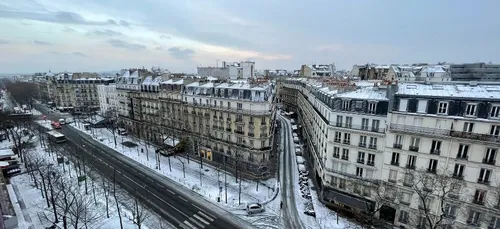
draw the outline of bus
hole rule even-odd
[[[50,140],[57,143],[62,143],[66,141],[66,139],[64,135],[56,131],[49,131],[47,132],[49,139]]]

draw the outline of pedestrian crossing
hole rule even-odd
[[[179,225],[184,229],[202,229],[209,225],[210,223],[214,221],[214,218],[201,211],[198,212],[191,217],[190,217]]]

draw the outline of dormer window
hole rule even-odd
[[[493,105],[490,113],[490,118],[498,118],[496,119],[500,118],[500,106],[498,105],[494,106]]]
[[[350,101],[346,100],[342,101],[342,110],[345,111],[349,111],[350,109]]]
[[[467,116],[476,116],[477,108],[477,104],[473,103],[468,103],[466,107],[465,114]]]
[[[373,114],[375,114],[376,110],[376,104],[378,103],[374,102],[369,102],[368,105],[368,113]]]
[[[437,113],[440,114],[448,114],[448,102],[439,102],[438,106],[438,110]]]

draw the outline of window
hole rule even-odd
[[[464,122],[463,132],[467,132],[471,133],[473,132],[474,124],[475,123],[468,122]]]
[[[490,229],[500,229],[500,218],[496,217],[492,217],[488,227]]]
[[[394,165],[399,166],[399,162],[400,154],[396,152],[394,152],[392,153],[391,164]]]
[[[357,162],[363,164],[364,164],[365,157],[365,153],[363,152],[358,152],[358,158]]]
[[[479,211],[473,210],[471,209],[468,216],[467,221],[468,224],[478,226],[480,223],[480,219],[481,213]]]
[[[338,115],[337,118],[336,125],[337,127],[341,127],[343,122],[343,116]]]
[[[405,186],[409,186],[413,185],[413,183],[414,177],[412,173],[405,173],[405,175],[403,183]]]
[[[351,128],[352,126],[352,117],[346,117],[345,127],[347,128]]]
[[[375,159],[375,154],[368,154],[368,158],[367,165],[372,165],[373,167]]]
[[[403,142],[403,136],[401,135],[397,135],[395,136],[395,140],[394,144],[402,146]],[[396,146],[395,148],[397,148]]]
[[[418,103],[418,107],[417,112],[420,113],[426,113],[427,104],[427,100],[419,100]]]
[[[376,132],[380,131],[379,130],[380,121],[378,120],[372,120],[372,131]]]
[[[458,178],[463,178],[465,167],[465,165],[461,164],[455,164],[453,175],[453,177]]]
[[[365,178],[369,178],[369,179],[373,178],[373,170],[367,169],[365,172]]]
[[[375,137],[370,137],[370,141],[369,148],[374,149],[378,148],[377,147],[377,138]]]
[[[417,156],[413,155],[408,155],[407,164],[407,168],[414,169],[415,169],[416,159],[417,161]]]
[[[479,184],[480,183],[489,183],[490,181],[490,179],[492,171],[488,169],[481,168],[480,171],[478,179]]]
[[[364,130],[368,130],[369,123],[369,119],[365,118],[362,118],[362,122],[361,129]]]
[[[342,101],[342,110],[345,111],[349,111],[350,109],[350,101]]]
[[[335,137],[334,141],[337,142],[341,143],[339,142],[341,142],[341,137],[342,133],[337,131],[336,133],[335,131]]]
[[[391,182],[394,182],[394,184],[397,180],[397,170],[393,170],[391,169],[389,173],[389,179],[387,179]]]
[[[437,113],[440,114],[447,114],[448,112],[448,102],[439,102],[438,106],[438,110]]]
[[[500,118],[500,106],[493,106],[490,113],[490,117],[493,118]]]
[[[418,151],[420,139],[417,137],[412,137],[410,143],[410,151],[412,146],[413,147],[417,149],[417,151]]]
[[[349,149],[343,149],[342,155],[342,159],[347,160],[349,159]]]
[[[492,125],[490,131],[490,135],[499,136],[500,136],[500,125]]]
[[[431,146],[431,150],[430,152],[431,154],[435,154],[439,155],[440,154],[441,142],[442,141],[432,140]]]
[[[408,99],[400,99],[399,110],[399,111],[403,112],[407,111]]]
[[[363,177],[363,168],[357,167],[356,170],[356,176],[361,177]]]
[[[468,158],[468,153],[469,145],[461,144],[460,143],[457,155],[458,160],[459,159],[463,159],[467,160]]]
[[[237,110],[242,110],[242,103],[237,103]],[[208,100],[207,99],[207,101],[208,101]]]
[[[476,112],[477,104],[467,104],[466,110],[465,113],[466,116],[475,116],[476,114]]]
[[[496,159],[497,149],[491,148],[487,148],[485,155],[485,158],[483,158],[483,163],[490,164],[494,164],[496,163]]]
[[[437,169],[438,161],[439,160],[431,159],[430,158],[428,168],[428,172],[435,173],[436,173]]]
[[[449,204],[451,203],[446,203],[444,208],[444,212],[443,212],[446,217],[455,218],[456,216],[457,206],[455,205]]]
[[[344,133],[344,142],[342,143],[346,144],[350,144],[350,140],[351,134],[349,133]]]
[[[401,223],[406,224],[408,223],[409,219],[409,213],[407,211],[401,210],[400,213],[398,221]]]
[[[368,136],[362,136],[361,134],[359,144],[360,147],[366,147],[367,137]]]
[[[376,103],[372,102],[368,103],[368,113],[373,114],[375,114],[376,110]]]
[[[473,202],[477,204],[484,204],[484,202],[486,198],[487,192],[486,190],[476,189],[473,199]]]
[[[346,180],[344,179],[339,178],[339,188],[341,189],[345,189],[346,187]]]
[[[346,164],[341,163],[340,171],[343,173],[346,173],[347,171],[347,169],[348,165]]]
[[[232,103],[228,102],[227,103],[228,108],[231,108],[231,104]]]
[[[333,157],[338,158],[339,158],[340,150],[340,148],[338,147],[334,147],[333,153]]]
[[[400,200],[402,203],[409,204],[411,199],[411,193],[403,192],[400,196]]]

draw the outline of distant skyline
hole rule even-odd
[[[224,0],[215,1],[191,0],[143,0],[139,1],[123,0],[97,0],[77,1],[55,0],[2,0],[0,7],[0,73],[25,73],[55,71],[106,71],[126,68],[159,66],[177,72],[194,72],[198,65],[215,66],[218,60],[232,62],[248,60],[255,61],[257,69],[299,69],[302,64],[324,64],[335,63],[338,69],[350,70],[353,64],[377,63],[382,64],[407,64],[420,62],[435,63],[444,61],[457,63],[472,62],[500,62],[500,15],[497,11],[500,7],[500,1],[488,0],[483,1],[445,0],[441,1],[423,0],[416,1],[376,0],[343,1],[327,0],[262,0],[246,1]]]

